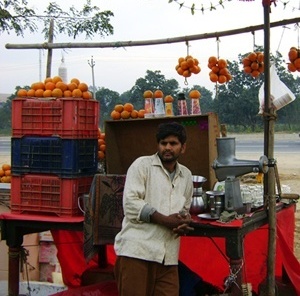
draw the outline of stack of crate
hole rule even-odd
[[[68,217],[83,215],[79,204],[80,196],[89,192],[93,177],[97,170],[97,164],[99,108],[97,101],[72,98],[45,99],[37,98],[17,98],[12,101],[12,143],[11,158],[12,162],[11,201],[11,212],[21,214],[38,214],[62,216]]]

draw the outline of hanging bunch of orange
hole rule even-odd
[[[8,164],[3,164],[0,170],[0,182],[3,183],[11,183],[11,166]]]
[[[232,77],[227,67],[227,61],[224,59],[218,59],[218,58],[214,56],[210,56],[208,60],[208,68],[212,70],[209,73],[209,77],[212,82],[219,83],[221,84],[229,82],[231,79],[232,81]]]
[[[300,72],[300,48],[292,47],[291,47],[288,54],[290,63],[288,63],[288,70],[291,72],[296,72],[296,71]]]
[[[105,133],[100,130],[102,129],[98,128],[98,160],[102,160],[105,159],[106,150]]]
[[[255,78],[258,78],[260,74],[264,72],[264,54],[261,52],[252,52],[242,60],[244,71],[245,73],[250,75]]]
[[[18,97],[34,97],[41,98],[52,97],[59,98],[63,97],[68,98],[75,98],[92,99],[92,93],[88,90],[88,86],[85,82],[81,82],[76,78],[72,78],[69,83],[65,83],[60,76],[55,76],[53,77],[49,77],[44,80],[45,81],[32,83],[29,90],[24,89],[20,89],[16,92]]]
[[[119,120],[123,119],[124,120],[131,119],[144,118],[145,111],[144,109],[136,110],[134,107],[134,105],[128,102],[123,105],[124,104],[119,104],[115,105],[110,115],[113,120]]]
[[[185,57],[181,57],[178,59],[178,63],[175,68],[178,74],[184,77],[189,77],[193,74],[197,74],[200,73],[201,69],[199,63],[199,61],[195,58],[194,58],[190,55],[189,55],[184,58]]]

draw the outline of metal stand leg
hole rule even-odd
[[[234,296],[242,296],[243,294],[241,287],[242,287],[242,283],[243,279],[242,276],[242,272],[243,260],[241,259],[231,259],[230,262],[231,271],[234,276],[235,279],[232,284],[231,289],[231,295]]]

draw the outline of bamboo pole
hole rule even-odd
[[[53,52],[51,48],[48,48],[47,64],[46,71],[46,77],[51,77],[51,73],[52,59],[52,54]],[[52,44],[53,43],[54,33],[54,20],[52,19],[50,20],[49,33],[48,44]]]
[[[4,46],[8,49],[48,49],[71,48],[107,48],[130,47],[166,44],[177,43],[189,41],[205,39],[214,38],[225,36],[235,35],[250,32],[252,32],[264,29],[264,24],[261,25],[253,26],[230,30],[225,31],[215,32],[200,34],[169,38],[152,40],[130,41],[105,42],[77,43],[52,43],[50,42],[30,44],[7,44]],[[300,17],[296,18],[283,20],[271,23],[269,27],[277,27],[300,22]]]
[[[270,9],[271,1],[263,1],[264,17],[264,62],[265,66],[264,71],[264,112],[264,154],[268,157],[269,161],[273,159],[274,155],[274,136],[275,112],[274,108],[270,107],[270,34]],[[276,241],[276,201],[275,192],[274,171],[274,167],[270,166],[264,182],[264,202],[265,208],[268,212],[269,231],[268,232],[268,248],[267,271],[267,296],[275,296],[275,263]]]

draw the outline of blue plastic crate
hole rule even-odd
[[[86,176],[94,174],[97,172],[97,157],[98,143],[97,139],[63,139],[59,137],[25,137],[21,138],[12,138],[11,141],[12,149],[11,153],[12,157],[12,175],[19,175],[31,173],[36,173],[55,174],[61,177],[69,178],[81,176]]]

